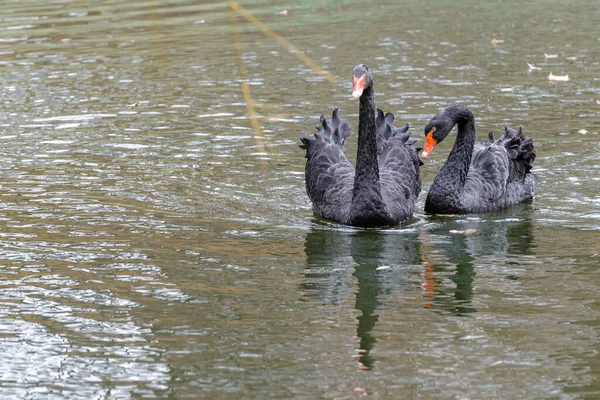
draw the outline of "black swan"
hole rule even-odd
[[[476,141],[474,117],[470,110],[460,105],[453,105],[435,115],[425,127],[426,138],[422,158],[427,158],[434,146],[445,138],[456,124],[458,127],[456,141],[444,165],[430,187],[425,204],[425,211],[430,213],[445,214],[454,214],[475,213],[498,210],[533,198],[537,177],[531,171],[533,162],[536,156],[532,139],[528,138],[521,127],[516,130],[505,127],[504,134],[495,142],[493,132],[489,132],[489,141]]]
[[[394,115],[390,113],[385,115],[379,108],[375,116],[373,81],[371,73],[366,65],[359,64],[353,68],[353,97],[360,98],[357,160],[355,169],[344,154],[343,143],[352,131],[348,121],[339,117],[338,108],[334,110],[330,121],[320,116],[321,125],[316,127],[314,138],[301,138],[302,143],[300,147],[306,150],[306,159],[305,176],[307,193],[313,205],[314,212],[319,216],[343,224],[361,227],[383,227],[397,224],[409,218],[412,214],[421,186],[419,171],[421,163],[417,153],[419,149],[413,146],[417,139],[410,139],[408,124],[398,129],[393,126]]]

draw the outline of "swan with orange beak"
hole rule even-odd
[[[421,156],[422,159],[426,159],[431,153],[431,152],[436,145],[444,140],[451,131],[456,123],[452,120],[451,116],[442,110],[442,111],[435,115],[424,128],[425,134],[425,139],[423,149]]]
[[[488,141],[477,141],[475,133],[475,118],[469,109],[460,105],[452,105],[434,115],[424,128],[425,142],[421,158],[426,159],[436,145],[444,140],[456,125],[457,131],[454,145],[444,164],[431,184],[425,203],[425,212],[437,214],[454,214],[477,213],[498,210],[533,198],[537,177],[532,171],[535,151],[532,139],[526,136],[521,126],[517,130],[506,127],[498,140],[494,138],[493,132],[488,133]]]
[[[436,131],[436,127],[432,127],[426,135],[423,150],[421,154],[422,159],[426,159],[429,155],[433,149],[437,142],[433,137],[433,135]]]

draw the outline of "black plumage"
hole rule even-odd
[[[419,173],[420,161],[414,143],[408,132],[408,125],[398,128],[393,127],[394,115],[377,110],[377,118],[375,111],[372,76],[367,66],[360,64],[353,69],[354,83],[353,96],[360,98],[358,143],[356,167],[355,169],[344,154],[343,145],[345,140],[350,134],[351,128],[347,120],[340,118],[336,108],[330,122],[321,115],[321,123],[314,134],[314,138],[301,138],[302,143],[300,147],[306,150],[307,163],[305,169],[306,189],[315,213],[324,218],[341,223],[361,227],[383,227],[397,224],[411,217],[421,186]]]
[[[431,213],[452,214],[476,213],[501,209],[533,198],[537,177],[531,170],[536,155],[532,139],[528,138],[520,127],[516,130],[506,127],[501,137],[496,142],[492,131],[488,136],[488,141],[476,141],[474,116],[469,109],[459,105],[453,105],[435,115],[425,127],[426,138],[423,157],[427,157],[434,145],[442,141],[450,132],[455,125],[459,125],[455,144],[447,160],[432,184],[428,193],[424,210]]]

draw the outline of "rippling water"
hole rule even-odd
[[[222,2],[84,1],[6,2],[0,11],[0,170],[0,397],[5,398],[460,398],[596,398],[600,393],[598,276],[600,128],[600,35],[597,29],[600,6],[594,1],[468,2],[358,2],[354,1],[244,2],[244,7],[339,80],[334,83],[315,73],[278,42]],[[458,101],[476,114],[479,135],[521,123],[537,145],[536,172],[540,178],[535,201],[496,213],[445,218],[422,214],[424,195],[452,145],[452,139],[439,146],[423,168],[424,189],[414,218],[405,226],[379,231],[354,230],[315,219],[304,190],[304,161],[297,137],[311,133],[319,115],[337,106],[356,128],[358,105],[349,95],[351,67],[365,61],[374,72],[377,104],[412,126],[413,135],[422,139],[422,126],[441,108]],[[569,82],[549,82],[548,73],[570,76]],[[350,137],[347,152],[353,159],[356,149],[356,135]],[[260,133],[247,117],[255,111]],[[543,69],[530,72],[527,62]]]

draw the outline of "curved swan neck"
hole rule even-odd
[[[439,213],[454,213],[462,209],[463,196],[462,196],[466,179],[470,166],[475,140],[475,135],[474,118],[471,112],[463,106],[452,106],[445,110],[445,115],[451,119],[453,126],[458,124],[458,132],[454,146],[444,165],[434,180],[427,197],[424,210]]]
[[[455,143],[440,173],[447,173],[458,178],[460,189],[464,186],[467,174],[471,163],[471,159],[475,142],[475,126],[474,117],[470,110],[462,106],[457,105],[447,108],[446,113],[458,127],[457,135]]]

